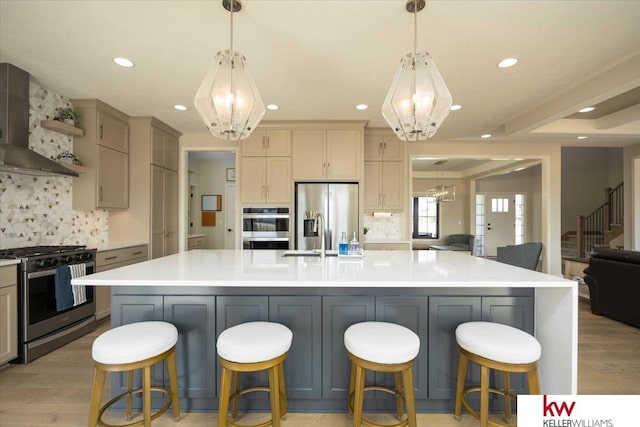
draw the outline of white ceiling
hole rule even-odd
[[[586,105],[597,104],[640,87],[640,1],[539,1],[429,1],[418,17],[418,49],[430,51],[456,102],[464,108],[451,113],[433,139],[478,140],[481,134],[492,133],[496,139],[530,142],[553,140],[565,145],[622,146],[640,143],[639,91],[623,113],[613,110],[606,124],[600,119],[564,119]],[[135,117],[152,115],[185,133],[207,132],[193,108],[193,97],[217,51],[229,48],[229,15],[218,1],[0,1],[0,60],[27,70],[38,83],[69,98],[98,98]],[[244,54],[265,103],[277,103],[281,110],[267,112],[263,120],[369,120],[369,127],[386,127],[380,108],[401,57],[412,49],[413,17],[405,9],[405,0],[280,1],[243,0],[243,10],[234,16],[235,48]],[[111,63],[114,56],[128,56],[137,66],[125,70]],[[497,69],[498,60],[511,56],[519,57],[520,63],[511,69]],[[188,105],[188,112],[174,111],[173,104]],[[367,111],[354,110],[360,102],[371,106]],[[589,135],[589,140],[576,141],[577,135]]]

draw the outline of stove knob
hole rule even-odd
[[[51,266],[51,259],[42,259],[44,260],[37,261],[36,264],[37,267],[44,268]]]
[[[54,266],[58,264],[58,262],[59,262],[57,258],[54,258],[50,260],[50,264],[48,265],[53,266]]]
[[[65,264],[68,264],[72,262],[73,258],[70,256],[64,256],[61,258],[61,262]]]

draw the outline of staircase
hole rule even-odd
[[[571,231],[564,233],[561,239],[562,245],[562,258],[585,258],[592,250],[596,246],[604,245],[609,246],[613,240],[622,235],[624,231],[623,224],[623,214],[624,210],[623,201],[623,182],[616,187],[608,190],[608,194],[607,201],[587,216],[578,215],[577,220],[577,231]]]

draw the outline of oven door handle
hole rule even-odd
[[[242,218],[245,219],[271,219],[275,218],[276,219],[280,218],[285,219],[289,219],[291,215],[287,214],[242,214]]]
[[[43,277],[48,276],[55,275],[57,268],[52,269],[48,270],[34,272],[30,273],[27,274],[27,279],[30,279]],[[84,263],[87,268],[91,267],[95,267],[95,262],[87,262],[89,263]]]

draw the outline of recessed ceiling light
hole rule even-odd
[[[186,111],[188,108],[186,106],[179,104],[175,105],[174,104],[174,109],[181,111]]]
[[[508,68],[513,66],[517,64],[519,60],[516,58],[505,58],[498,63],[498,67],[501,68]]]
[[[493,135],[489,134],[484,134],[480,136],[482,137],[480,138],[486,139],[491,137]]]
[[[135,64],[130,60],[126,58],[122,57],[117,57],[112,60],[116,63],[116,64],[122,67],[129,68],[134,67]]]
[[[586,136],[578,136],[577,139],[579,140],[583,140],[589,138]]]
[[[594,108],[596,107],[586,107],[579,110],[577,111],[580,113],[585,113],[590,112],[596,109]]]
[[[368,105],[364,104],[358,104],[357,106],[356,104],[356,109],[359,110],[364,110],[368,109]]]
[[[272,110],[278,110],[279,108],[279,106],[275,104],[268,104],[266,107],[267,109]]]
[[[461,109],[462,108],[461,105],[455,104],[450,107],[451,112],[452,111],[456,111]]]

